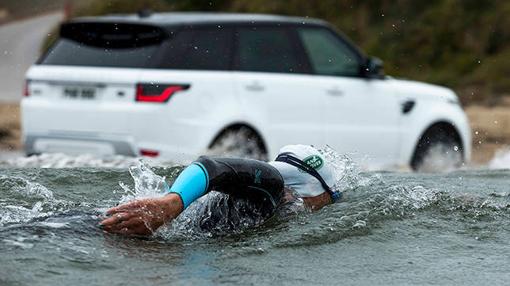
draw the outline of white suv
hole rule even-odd
[[[245,155],[261,158],[272,158],[283,145],[299,143],[320,146],[328,145],[342,153],[346,153],[366,165],[376,168],[407,166],[417,169],[422,166],[433,149],[441,146],[440,157],[452,153],[456,165],[469,160],[471,146],[469,125],[456,96],[450,89],[417,82],[394,79],[383,75],[381,61],[366,56],[352,44],[323,21],[315,19],[253,14],[166,13],[149,15],[112,16],[76,19],[61,26],[60,37],[54,45],[27,73],[26,93],[22,103],[23,138],[27,155],[49,152],[139,155],[175,158],[183,155],[194,156],[215,149],[230,151],[242,150]]]

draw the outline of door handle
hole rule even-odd
[[[327,90],[327,94],[331,95],[332,96],[340,96],[344,95],[343,91],[339,89],[336,87],[332,88]]]
[[[265,90],[265,87],[258,82],[254,82],[245,86],[246,89],[250,91],[260,92],[261,91]]]

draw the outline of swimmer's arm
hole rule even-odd
[[[177,217],[184,209],[183,201],[179,195],[174,193],[170,193],[160,198],[152,198],[136,200],[110,209],[107,212],[108,217],[99,224],[107,232],[129,235],[149,235],[156,231],[159,227]]]
[[[198,198],[207,193],[209,185],[208,174],[204,167],[199,162],[195,162],[182,171],[171,187],[167,187],[168,194],[160,198],[141,199],[131,202],[109,209],[106,214],[110,217],[103,220],[100,224],[103,229],[109,232],[130,235],[149,235],[156,231],[159,227],[177,217],[186,208]]]

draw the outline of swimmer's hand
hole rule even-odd
[[[129,235],[149,235],[156,231],[161,226],[177,217],[184,209],[181,198],[177,194],[171,193],[160,198],[156,198],[142,199],[134,201],[109,209],[106,213],[109,217],[103,220],[100,225],[104,230],[108,232]]]

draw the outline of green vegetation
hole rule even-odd
[[[505,79],[510,72],[510,28],[510,1],[470,0],[431,0],[427,1],[387,0],[323,0],[319,1],[297,0],[223,0],[212,1],[190,0],[92,0],[89,4],[75,10],[74,16],[135,12],[146,7],[158,11],[222,11],[268,13],[305,16],[325,19],[342,31],[365,51],[384,60],[386,72],[391,75],[425,81],[452,87],[460,94],[464,103],[480,102],[494,104],[504,95],[510,94],[510,81]]]
[[[86,5],[90,4],[93,0],[0,0],[0,9],[6,12],[6,19],[0,19],[1,22],[6,22],[36,15],[59,10],[63,8],[67,3],[73,6],[80,5]]]

